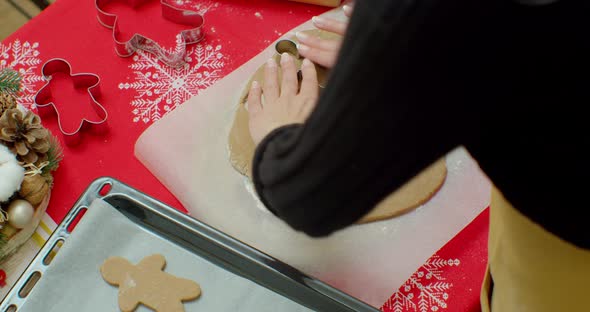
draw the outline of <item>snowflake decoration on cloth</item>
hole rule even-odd
[[[199,43],[187,50],[186,63],[183,67],[175,68],[167,66],[159,61],[156,57],[139,50],[133,58],[134,62],[128,67],[134,70],[135,81],[119,83],[119,89],[124,90],[134,89],[137,94],[131,102],[134,117],[132,121],[147,123],[156,121],[202,90],[208,87],[221,78],[225,58],[221,51],[223,46]]]
[[[443,271],[444,267],[460,266],[460,259],[442,259],[435,254],[403,284],[400,288],[384,305],[382,309],[385,308],[389,311],[400,312],[410,311],[421,312],[435,312],[447,308],[447,301],[449,297],[448,290],[453,287],[452,283],[445,282]]]
[[[38,83],[44,81],[42,76],[38,74],[36,70],[41,61],[39,57],[40,52],[38,51],[39,43],[35,42],[31,43],[27,41],[23,42],[17,39],[10,43],[4,44],[0,41],[0,70],[6,68],[11,68],[20,73],[22,78],[21,83],[22,85],[21,94],[16,101],[28,110],[32,108],[36,91],[36,87]]]

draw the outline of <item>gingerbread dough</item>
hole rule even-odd
[[[256,80],[262,84],[264,83],[264,65],[262,65],[253,75],[247,83],[239,98],[235,118],[229,136],[229,142],[230,161],[233,167],[239,172],[251,178],[251,164],[253,160],[255,145],[249,133],[248,118],[249,120],[246,104],[249,90],[252,82]],[[325,39],[337,39],[339,36],[333,33],[314,29],[303,31],[305,33],[314,36],[318,36]],[[316,70],[318,74],[318,82],[321,87],[325,85],[329,73],[327,69],[320,66],[316,65]],[[276,49],[280,52],[286,52],[296,57],[295,59],[297,68],[301,67],[302,60],[298,55],[296,49],[292,50],[286,48],[282,50]],[[275,53],[274,57],[278,64],[280,53]],[[289,39],[297,44],[296,36]]]
[[[443,185],[447,175],[447,169],[445,159],[443,158],[435,162],[394,192],[381,201],[375,208],[362,218],[356,223],[365,223],[387,219],[395,217],[410,211],[429,201],[438,191]]]
[[[119,297],[118,301],[120,310],[124,312],[130,312],[135,310],[140,303],[158,312],[184,312],[184,307],[182,301],[195,299],[200,296],[201,290],[198,284],[190,280],[179,278],[167,273],[163,272],[166,262],[164,256],[159,254],[155,254],[144,258],[136,265],[131,264],[128,260],[120,257],[111,257],[105,260],[100,269],[101,274],[104,280],[110,284],[119,287]]]
[[[447,170],[444,158],[430,166],[399,189],[384,199],[369,213],[356,223],[365,223],[382,220],[398,216],[420,206],[428,201],[442,186],[446,178]],[[249,118],[247,110],[245,106],[252,81],[257,81],[263,83],[264,69],[263,64],[253,75],[246,85],[240,96],[234,121],[229,136],[229,142],[230,162],[235,169],[242,174],[251,177],[251,165],[254,157],[255,145],[250,135],[248,122]],[[325,83],[329,73],[327,69],[315,65],[318,72],[318,82],[321,88]],[[328,32],[316,30],[304,31],[311,35],[319,36],[328,39],[338,36]],[[296,63],[299,69],[302,60],[297,58]],[[278,61],[279,56],[278,52],[274,57]],[[296,55],[297,51],[287,52]],[[290,39],[296,42],[296,38]]]

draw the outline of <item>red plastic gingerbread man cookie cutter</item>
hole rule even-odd
[[[64,141],[68,146],[77,145],[80,141],[80,135],[81,131],[86,130],[101,134],[108,131],[107,123],[108,115],[107,110],[96,100],[100,95],[100,87],[99,89],[100,78],[96,74],[88,73],[81,73],[73,74],[70,64],[63,59],[55,58],[46,62],[42,68],[42,75],[47,82],[35,95],[34,102],[41,116],[50,113],[54,113],[57,115],[59,130],[63,135]],[[98,118],[93,118],[85,117],[81,119],[77,128],[73,131],[67,131],[63,128],[59,113],[60,109],[52,101],[52,97],[50,85],[52,76],[57,73],[62,73],[68,75],[71,79],[76,89],[86,88],[90,99],[90,104],[93,108]]]

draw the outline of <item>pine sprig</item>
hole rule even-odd
[[[16,95],[20,92],[21,88],[21,82],[22,78],[20,74],[15,70],[8,68],[0,70],[0,93],[7,93],[12,95]]]
[[[53,181],[52,177],[51,172],[56,170],[59,166],[59,164],[63,158],[63,150],[57,138],[50,134],[49,141],[50,146],[47,152],[47,162],[49,163],[42,168],[42,176],[50,179],[48,181],[51,187]]]
[[[6,235],[0,231],[0,249],[4,247],[7,243]],[[3,256],[1,255],[0,255],[1,258]]]

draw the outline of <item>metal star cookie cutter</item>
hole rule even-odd
[[[202,15],[194,11],[175,7],[164,0],[160,0],[163,18],[175,23],[183,25],[191,26],[192,28],[180,31],[181,48],[171,52],[163,48],[155,41],[136,32],[129,40],[125,41],[119,39],[119,30],[117,20],[117,15],[106,12],[103,8],[108,3],[115,1],[121,1],[134,8],[150,0],[95,0],[95,5],[99,22],[104,26],[113,30],[112,34],[115,45],[116,54],[122,57],[128,57],[134,54],[138,50],[142,50],[151,53],[168,66],[179,67],[185,64],[186,46],[201,41],[204,37],[204,31],[202,27],[204,23],[204,19]]]
[[[108,114],[105,108],[96,100],[100,95],[100,89],[99,87],[100,79],[98,75],[90,73],[81,73],[73,74],[70,63],[65,60],[60,58],[55,58],[47,61],[42,68],[42,75],[46,82],[44,86],[37,92],[34,98],[34,103],[38,110],[40,115],[46,115],[52,113],[57,115],[59,129],[63,136],[66,145],[71,146],[80,143],[80,133],[84,130],[88,130],[94,133],[101,134],[108,130],[107,124]],[[86,88],[90,99],[90,103],[98,117],[98,120],[92,120],[85,117],[81,120],[77,128],[70,132],[63,129],[59,109],[52,100],[52,95],[50,87],[52,76],[57,73],[62,73],[68,75],[71,79],[76,89]]]

